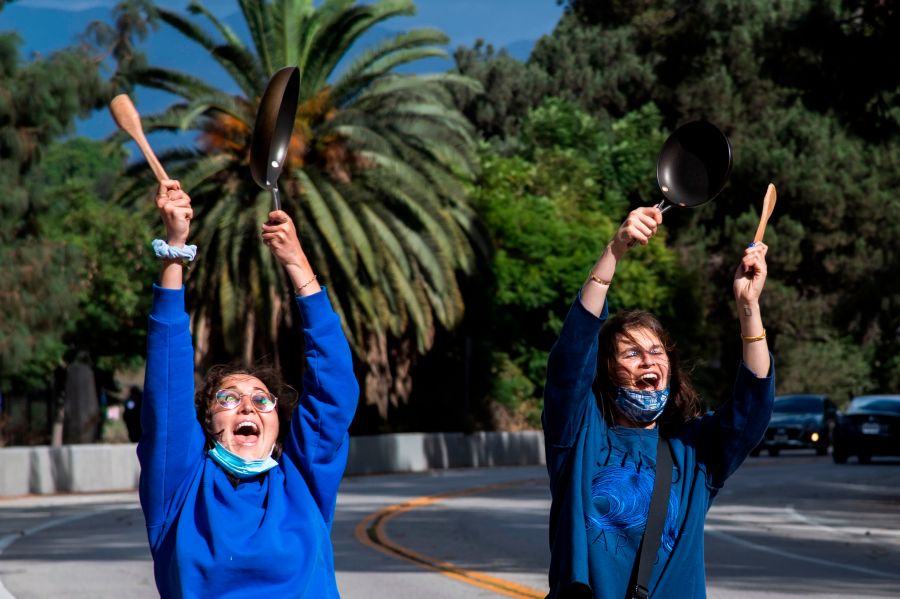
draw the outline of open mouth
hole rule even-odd
[[[654,373],[644,373],[638,378],[637,383],[637,388],[643,390],[652,390],[657,388],[660,378],[658,374]]]
[[[258,425],[252,421],[242,421],[234,428],[233,433],[236,442],[242,445],[252,446],[256,444],[259,439],[259,435],[260,433]]]

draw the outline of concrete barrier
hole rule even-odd
[[[0,449],[0,496],[12,496],[30,494],[76,493],[85,492],[115,491],[137,489],[140,471],[134,444],[114,445],[86,445],[69,445],[55,448],[44,446],[4,448]]]
[[[543,434],[538,431],[521,432],[435,433],[408,433],[352,437],[346,474],[351,475],[414,472],[451,468],[532,465],[544,464]],[[33,494],[116,491],[137,489],[140,471],[134,444],[106,445],[83,444],[53,448],[45,446],[0,448],[0,497]]]
[[[436,469],[471,467],[483,467],[545,464],[542,432],[537,431],[513,432],[447,433],[405,433],[386,435],[352,437],[346,473],[350,475],[398,472],[418,472]]]

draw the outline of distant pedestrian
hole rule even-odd
[[[648,585],[650,598],[705,598],[703,527],[705,516],[717,492],[762,438],[771,414],[774,398],[774,367],[760,316],[759,300],[766,278],[766,246],[760,242],[745,250],[732,284],[739,320],[743,357],[730,399],[713,413],[702,414],[700,400],[678,362],[675,348],[659,321],[648,312],[621,312],[608,319],[607,297],[618,264],[634,243],[647,244],[663,220],[660,210],[646,206],[630,213],[598,260],[570,310],[549,358],[543,422],[552,500],[550,519],[550,599],[585,597],[616,599],[635,597],[636,559],[646,525],[655,475],[658,439],[661,434],[674,460],[671,487],[665,495],[661,540]]]
[[[129,442],[136,443],[140,441],[141,431],[140,417],[142,401],[142,392],[138,386],[131,386],[129,393],[124,405],[123,418],[128,432]]]
[[[186,245],[192,213],[190,199],[175,180],[160,184],[156,202],[168,233],[167,242],[154,241],[155,252],[164,259],[159,285],[154,285],[142,413],[143,434],[137,449],[141,464],[140,497],[148,532],[157,586],[162,597],[304,597],[322,599],[338,597],[330,536],[338,487],[346,465],[349,444],[348,429],[357,405],[358,391],[348,343],[324,289],[320,287],[299,241],[293,222],[284,211],[271,212],[261,236],[292,281],[304,328],[306,365],[300,398],[273,370],[222,366],[211,368],[196,395],[194,388],[194,353],[184,301],[182,260],[193,260],[196,247]]]

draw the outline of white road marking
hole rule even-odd
[[[93,509],[87,512],[56,518],[28,528],[12,534],[8,534],[0,538],[0,556],[11,545],[19,539],[29,536],[50,528],[79,520],[109,511],[121,510],[140,509],[140,506],[117,505],[110,505]],[[2,579],[0,579],[0,599],[16,599],[3,584]]]
[[[790,552],[752,542],[722,531],[715,526],[708,526],[705,527],[705,532],[724,540],[749,548],[788,558],[824,566],[832,567],[878,577],[886,578],[894,580],[900,580],[900,576],[890,573],[863,567],[855,566]]]
[[[743,532],[757,532],[761,529],[776,530],[781,533],[795,533],[808,538],[813,531],[843,538],[849,534],[876,542],[896,543],[895,538],[900,539],[900,530],[894,529],[847,526],[839,522],[823,523],[820,519],[800,513],[793,506],[768,508],[752,506],[729,505],[720,507],[715,507],[711,510],[704,530],[711,535],[741,546],[783,557],[893,580],[900,580],[900,575],[864,567],[851,565],[792,552],[742,538],[739,534]],[[875,541],[876,535],[884,538]]]

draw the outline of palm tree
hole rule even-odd
[[[472,88],[478,84],[457,75],[412,76],[395,73],[397,67],[426,57],[445,56],[446,37],[436,30],[417,30],[395,36],[365,50],[338,74],[337,66],[366,31],[394,16],[414,14],[412,0],[385,0],[358,6],[351,0],[325,0],[316,8],[310,0],[238,0],[253,43],[249,46],[197,1],[188,5],[189,12],[211,25],[216,37],[191,20],[168,10],[157,9],[158,18],[207,50],[237,84],[241,94],[230,95],[187,73],[144,66],[134,74],[136,84],[168,91],[181,99],[162,113],[143,119],[146,130],[188,130],[198,132],[199,150],[180,149],[161,156],[164,162],[190,192],[197,210],[193,236],[203,257],[189,278],[196,304],[193,316],[199,351],[209,359],[222,359],[216,348],[247,361],[273,353],[282,327],[290,326],[290,300],[283,274],[259,239],[259,225],[267,217],[270,196],[253,185],[247,160],[258,100],[270,76],[284,65],[298,65],[301,75],[298,111],[286,166],[280,181],[286,207],[298,224],[304,245],[321,278],[335,290],[332,296],[366,377],[365,396],[385,414],[389,403],[404,399],[409,390],[408,365],[415,352],[424,353],[431,346],[436,326],[451,327],[461,319],[463,303],[456,275],[470,272],[482,240],[473,211],[467,203],[465,185],[476,169],[475,142],[471,126],[454,107],[451,95],[455,87]],[[145,179],[122,193],[134,200]]]

